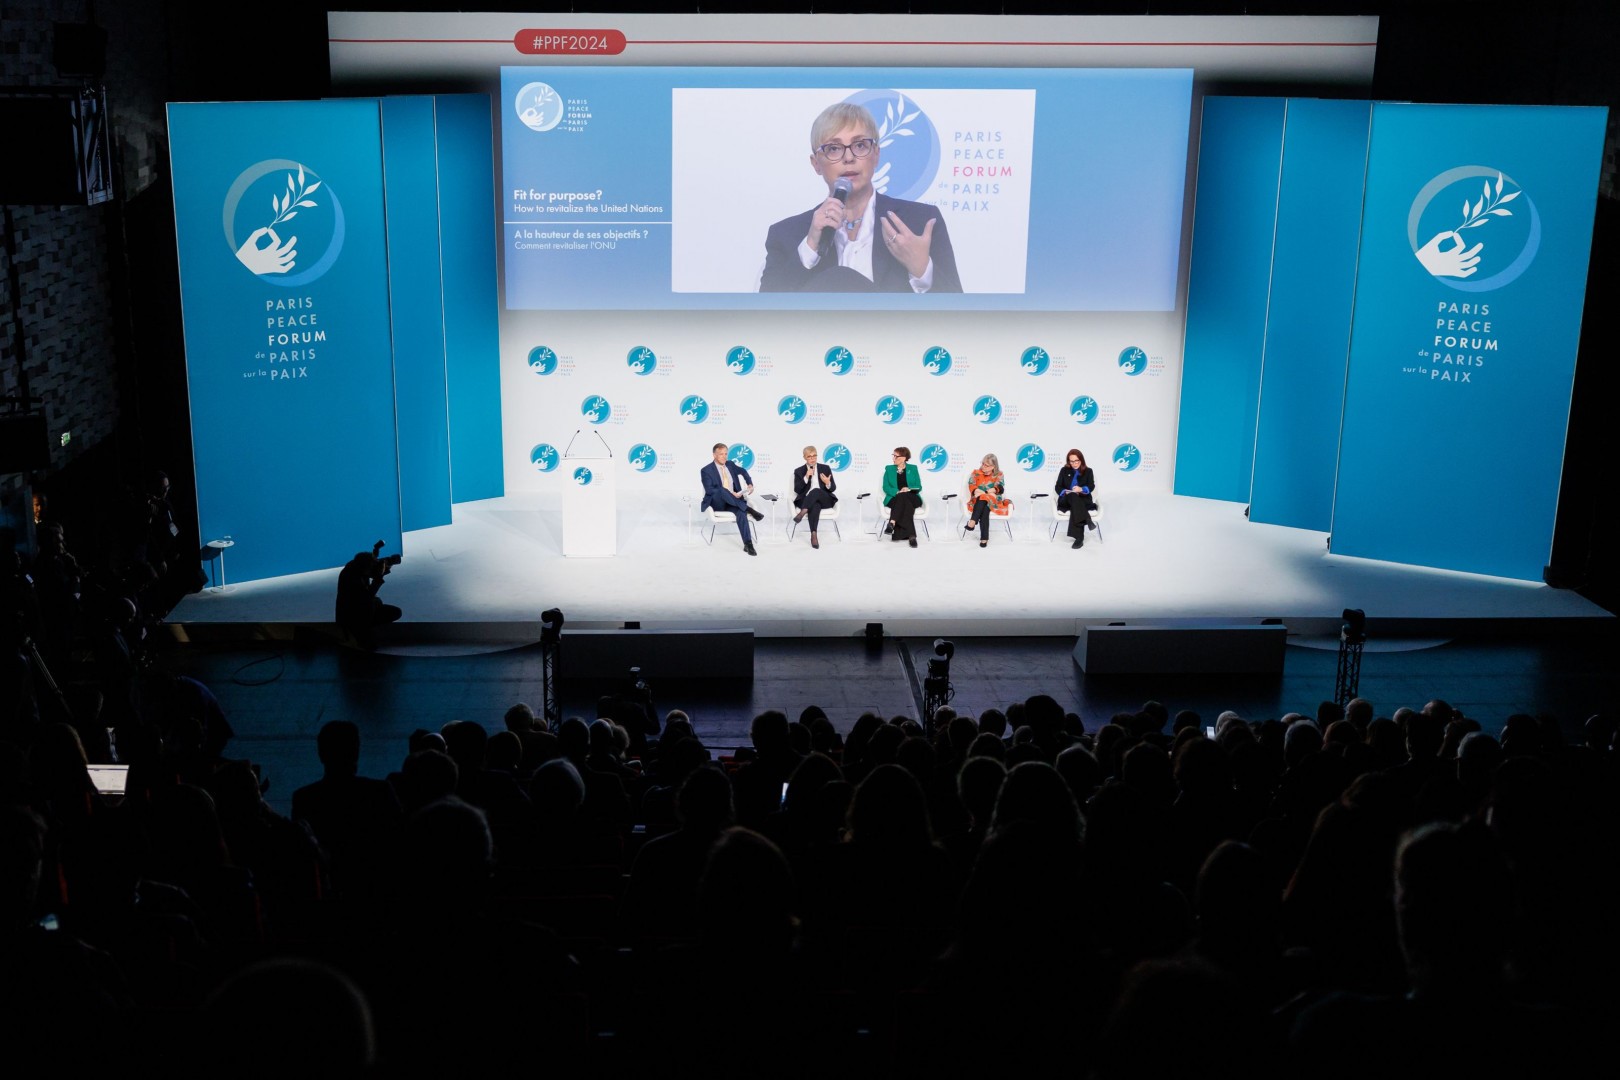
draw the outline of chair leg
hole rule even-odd
[[[921,524],[926,538],[931,540],[931,535],[928,530],[926,519],[914,518],[914,523]]]
[[[706,543],[710,546],[712,545],[717,525],[711,522],[708,533],[704,538]]]
[[[839,527],[837,518],[829,519],[834,527],[835,533],[841,542],[841,531]]]

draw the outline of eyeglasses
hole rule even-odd
[[[815,148],[818,155],[830,162],[839,162],[845,160],[848,153],[852,153],[856,159],[863,159],[868,156],[877,148],[878,144],[875,139],[863,137],[848,145],[832,142],[827,143]]]

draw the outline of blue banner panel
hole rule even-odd
[[[1325,531],[1330,527],[1352,309],[1371,103],[1364,101],[1289,99],[1284,128],[1282,162],[1250,499],[1250,521]]]
[[[1336,553],[1531,580],[1538,579],[1550,552],[1590,246],[1606,110],[1599,108],[1379,105],[1374,108],[1332,541]]]
[[[462,502],[503,496],[504,484],[501,450],[496,225],[490,195],[494,191],[493,144],[489,97],[480,94],[436,96],[440,234],[453,500]]]
[[[1241,502],[1249,498],[1277,203],[1285,105],[1284,98],[1207,98],[1204,103],[1195,203],[1174,490],[1177,494]]]
[[[374,100],[308,102],[183,104],[169,105],[170,140],[198,509],[204,541],[229,537],[228,578],[243,581],[337,566],[380,539],[398,553],[401,534],[378,108]]]
[[[387,97],[381,100],[397,421],[399,430],[399,483],[403,527],[408,531],[451,524],[451,488],[440,251],[434,103],[431,96]]]

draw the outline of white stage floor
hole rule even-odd
[[[789,502],[759,525],[758,558],[745,557],[734,525],[721,525],[709,547],[702,519],[677,498],[621,499],[616,558],[562,558],[560,502],[555,498],[527,495],[456,505],[452,525],[405,534],[405,560],[391,575],[381,597],[404,610],[407,623],[482,625],[492,638],[535,639],[540,611],[560,607],[570,628],[615,627],[634,619],[645,629],[751,627],[761,636],[846,636],[879,621],[891,635],[1064,635],[1100,621],[1283,620],[1295,632],[1335,631],[1343,608],[1362,607],[1371,622],[1408,622],[1434,630],[1475,620],[1608,618],[1608,613],[1575,593],[1531,583],[1330,555],[1322,533],[1249,523],[1241,505],[1171,495],[1116,495],[1107,500],[1101,543],[1093,532],[1082,550],[1072,551],[1065,536],[1050,540],[1050,500],[1017,507],[1012,542],[998,523],[985,550],[962,536],[960,515],[932,503],[931,534],[916,550],[872,536],[873,498],[859,516],[853,496],[840,502],[842,538],[824,521],[819,551],[810,549],[805,527],[788,543]],[[180,624],[331,623],[338,570],[334,569],[230,586],[185,598],[169,619]]]

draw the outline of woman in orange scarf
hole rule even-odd
[[[1005,484],[996,454],[987,453],[982,460],[981,466],[972,472],[968,485],[969,514],[971,518],[964,531],[970,531],[977,525],[980,532],[979,547],[984,548],[988,544],[989,518],[990,513],[1005,513],[1011,509],[1011,502],[1003,497]]]

